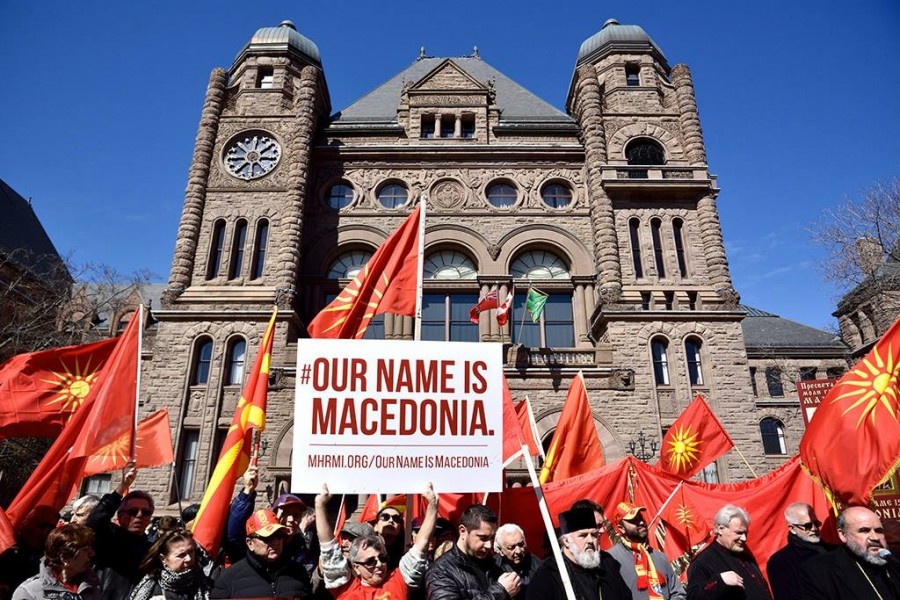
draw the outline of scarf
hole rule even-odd
[[[650,600],[663,600],[664,596],[662,595],[663,587],[666,584],[665,577],[659,574],[650,555],[650,550],[646,544],[633,542],[623,537],[620,541],[627,548],[631,551],[635,564],[635,570],[637,577],[637,589],[640,591],[646,591]]]
[[[149,600],[154,596],[154,592],[157,585],[165,592],[170,592],[185,595],[190,595],[191,591],[195,590],[192,595],[193,600],[209,600],[209,590],[202,580],[200,573],[196,568],[181,572],[176,572],[163,568],[158,579],[148,575],[142,578],[131,594],[130,600]]]

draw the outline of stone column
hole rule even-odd
[[[699,200],[697,210],[701,237],[710,280],[719,294],[729,301],[735,300],[736,293],[733,288],[728,265],[715,198],[714,194],[707,194]]]
[[[684,64],[675,66],[672,70],[672,79],[674,84],[679,111],[679,120],[684,139],[684,143],[688,160],[693,165],[705,165],[707,160],[700,122],[690,69]]]
[[[495,320],[494,324],[497,328],[498,336],[499,341],[504,341],[511,340],[511,327],[513,327],[513,309],[510,305],[508,315],[509,319],[506,325],[501,327]],[[509,292],[509,286],[505,283],[500,283],[498,290],[498,306],[504,302]]]
[[[315,134],[320,103],[319,92],[320,73],[318,67],[307,66],[302,69],[298,84],[298,92],[295,103],[295,116],[292,125],[289,156],[290,161],[285,203],[281,211],[280,247],[275,257],[276,261],[274,283],[279,288],[294,290],[296,279],[300,269],[300,250],[304,205],[306,200],[313,141]],[[290,306],[293,294],[285,294],[287,306]]]
[[[573,321],[576,347],[584,344],[588,342],[587,333],[587,318],[585,315],[585,288],[584,284],[579,282],[575,286],[572,303],[573,309]]]
[[[224,104],[227,74],[224,69],[216,68],[211,73],[204,102],[188,179],[184,205],[178,232],[168,288],[163,295],[168,304],[182,293],[191,283],[205,202],[210,167],[213,156],[220,118]]]
[[[602,186],[602,167],[607,161],[607,152],[602,110],[602,90],[595,69],[592,65],[584,65],[576,71],[577,82],[575,86],[574,113],[582,129],[582,140],[585,147],[585,156],[592,228],[594,238],[595,258],[601,303],[616,303],[621,292],[621,269],[612,203]]]
[[[479,314],[478,337],[479,341],[496,341],[494,328],[495,320],[490,318],[490,311]],[[480,286],[479,298],[483,298],[489,293],[491,286],[483,282]]]
[[[462,120],[461,115],[455,115],[454,138],[461,138],[461,130]]]

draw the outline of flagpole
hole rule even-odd
[[[520,331],[517,339],[521,341],[524,328],[525,314],[528,312],[525,309],[525,304],[523,304],[523,309],[522,318],[520,324]],[[531,288],[531,284],[529,280],[529,291]],[[526,305],[527,303],[527,293],[526,295]],[[510,308],[513,309],[512,305]]]
[[[421,197],[419,209],[420,210],[418,236],[417,273],[416,306],[415,310],[414,335],[414,340],[417,341],[421,340],[422,304],[423,288],[424,253],[425,231],[425,225],[427,198],[427,194],[423,193]]]
[[[734,448],[737,452],[747,467],[750,471],[754,478],[757,478],[758,476],[752,467],[749,463],[744,455],[735,443]]]
[[[648,528],[654,524],[661,516],[661,515],[674,497],[676,493],[680,490],[684,483],[684,480],[682,479],[667,498],[651,521],[648,524]]]
[[[138,306],[137,316],[133,317],[138,319],[138,336],[137,367],[135,391],[135,408],[134,412],[130,450],[130,461],[136,461],[136,445],[139,405],[139,400],[141,384],[141,362],[143,335],[144,317],[143,313],[144,307],[142,302]]]
[[[567,600],[576,600],[569,573],[565,564],[565,559],[560,548],[558,539],[554,530],[548,507],[535,468],[534,463],[527,445],[523,445],[521,451],[530,476],[541,514],[553,553],[562,581]]]
[[[545,452],[541,443],[539,442],[540,438],[536,425],[536,421],[532,409],[529,398],[526,394],[525,400],[527,412],[529,420],[529,425],[539,453],[543,461],[546,460]]]

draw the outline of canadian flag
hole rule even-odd
[[[509,314],[512,304],[514,288],[512,288],[503,302],[497,309],[496,317],[498,323],[502,326],[508,322]]]

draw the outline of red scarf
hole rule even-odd
[[[665,577],[659,574],[650,555],[651,550],[647,545],[630,541],[623,537],[620,542],[631,551],[635,564],[635,570],[637,577],[637,589],[640,591],[646,591],[650,600],[665,600],[661,592],[666,583]]]

